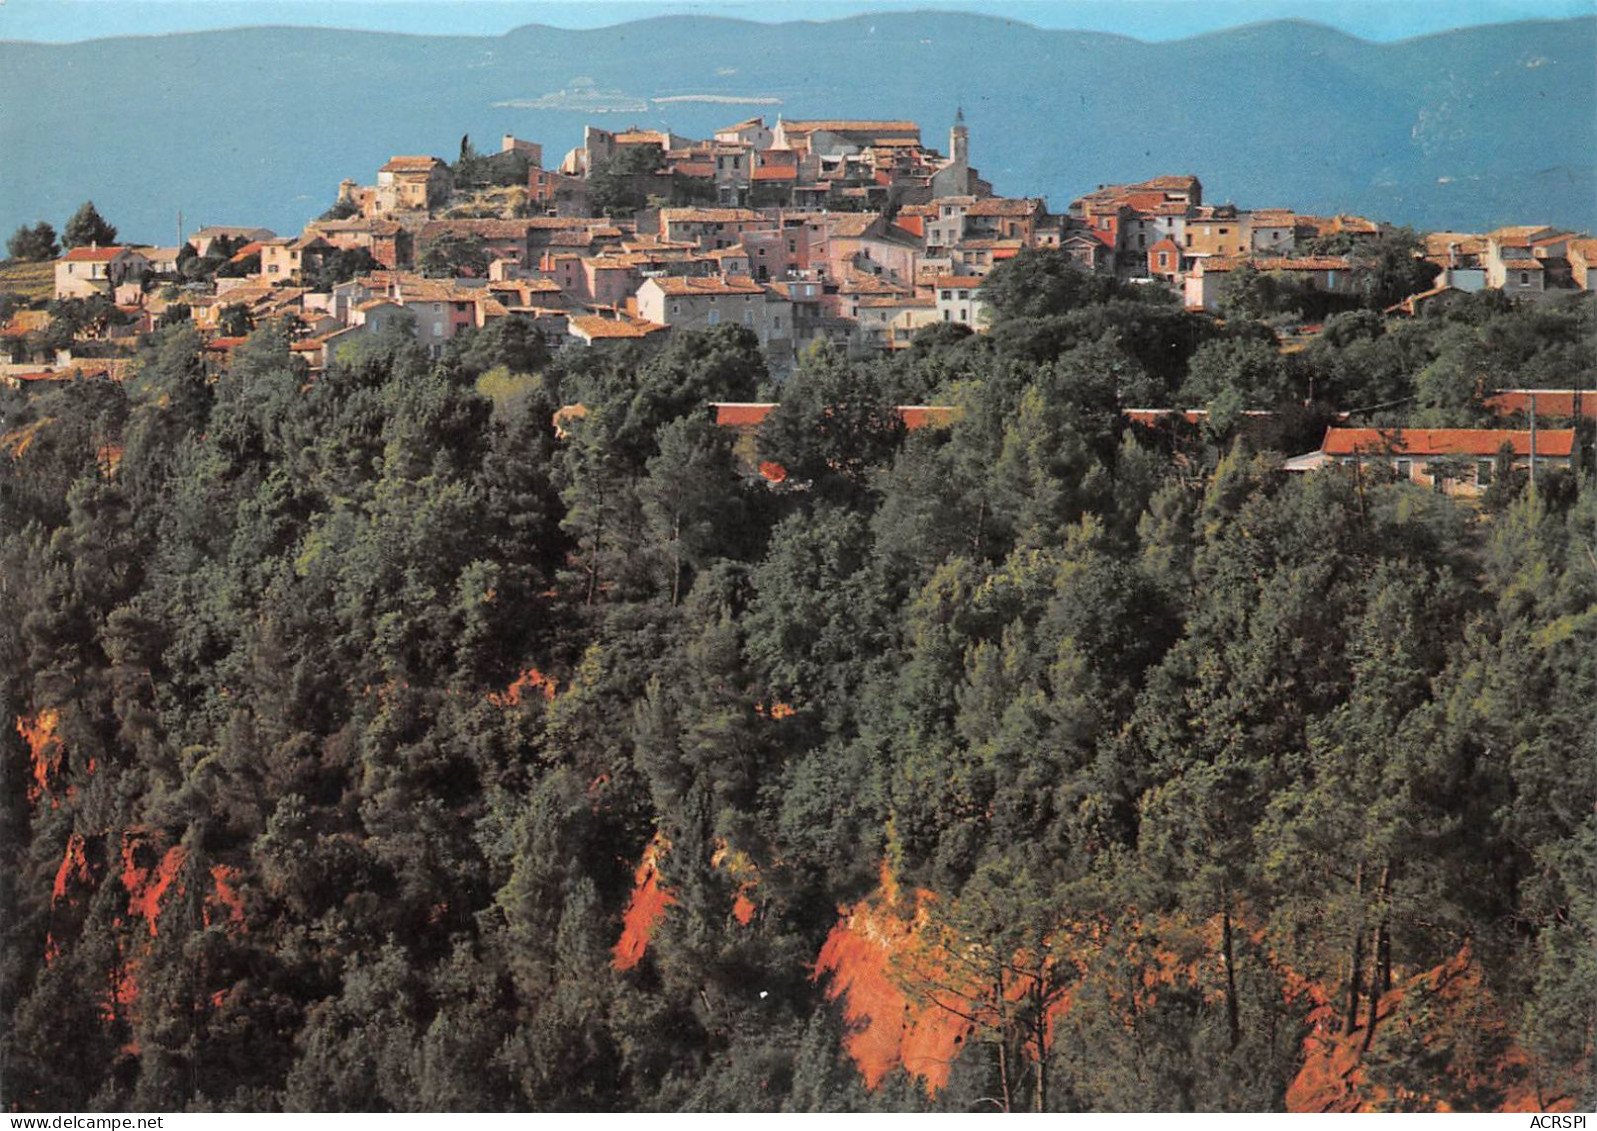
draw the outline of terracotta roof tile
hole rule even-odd
[[[744,276],[719,277],[665,276],[646,281],[645,285],[652,281],[666,296],[733,295],[764,295],[765,287]]]
[[[1248,266],[1260,271],[1312,271],[1351,270],[1351,262],[1345,257],[1322,256],[1293,258],[1279,257],[1241,258],[1231,257],[1211,257],[1200,260],[1204,273],[1222,273]]]
[[[1497,415],[1530,414],[1530,397],[1534,396],[1538,417],[1572,417],[1576,415],[1576,390],[1555,390],[1549,389],[1533,390],[1518,389],[1500,391],[1485,400],[1485,405]],[[1579,415],[1588,419],[1597,418],[1597,391],[1580,390]]]
[[[125,249],[119,246],[97,247],[78,246],[69,250],[60,259],[69,262],[104,262],[113,259],[122,253]]]
[[[667,327],[642,320],[612,319],[597,315],[577,315],[570,318],[569,324],[571,328],[590,340],[603,339],[643,339],[654,333],[665,331]]]
[[[416,172],[428,172],[437,167],[443,166],[447,163],[435,157],[425,156],[394,156],[384,165],[380,168],[379,172],[407,173]]]
[[[1531,432],[1525,431],[1486,429],[1407,429],[1333,428],[1327,430],[1320,450],[1328,455],[1381,454],[1419,456],[1439,455],[1494,456],[1507,443],[1517,455],[1529,455]],[[1575,431],[1544,429],[1535,434],[1538,455],[1558,458],[1571,456]]]
[[[760,221],[763,217],[758,212],[746,209],[734,208],[667,208],[661,210],[661,221],[669,223],[731,223]]]
[[[976,201],[967,210],[967,216],[1028,217],[1038,215],[1042,210],[1041,200],[1032,199],[1014,199],[993,197]]]
[[[806,134],[817,131],[863,133],[879,135],[897,132],[919,131],[918,123],[911,121],[841,120],[789,120],[782,123],[786,134]]]

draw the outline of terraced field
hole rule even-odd
[[[0,263],[0,291],[16,294],[30,302],[48,300],[53,293],[53,262],[20,262],[7,260]]]

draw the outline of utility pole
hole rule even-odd
[[[1534,391],[1528,395],[1529,419],[1529,467],[1530,481],[1529,485],[1530,499],[1534,503],[1536,499],[1536,457],[1537,453],[1536,444],[1536,397]]]
[[[184,231],[183,214],[181,208],[177,212],[176,222],[177,226],[177,246],[180,250],[184,242]]]

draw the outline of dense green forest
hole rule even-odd
[[[546,352],[525,324],[504,319],[432,362],[404,335],[377,338],[312,379],[268,324],[211,374],[189,325],[158,331],[126,383],[84,382],[0,402],[0,678],[4,679],[3,1106],[16,1110],[388,1109],[1143,1110],[1591,1106],[1597,954],[1597,504],[1586,475],[1501,473],[1478,507],[1366,470],[1284,475],[1280,456],[1314,448],[1332,409],[1387,404],[1372,419],[1441,425],[1486,422],[1480,399],[1495,387],[1593,384],[1592,302],[1517,309],[1483,293],[1432,319],[1340,312],[1304,350],[1283,353],[1268,323],[1191,314],[1143,289],[1082,277],[1040,252],[994,273],[991,333],[925,332],[911,351],[864,363],[816,352],[777,386],[744,330],[680,333],[655,350]],[[788,469],[780,486],[751,475],[706,404],[776,398],[759,455]],[[1208,423],[1186,434],[1128,427],[1121,408],[1209,405]],[[892,405],[957,404],[955,424],[906,432]],[[1280,411],[1238,436],[1240,409]],[[556,408],[588,407],[556,437]]]

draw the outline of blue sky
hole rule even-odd
[[[1112,32],[1146,40],[1168,40],[1266,20],[1289,18],[1312,20],[1373,41],[1389,41],[1470,25],[1597,14],[1597,0],[781,0],[699,0],[685,4],[651,0],[205,0],[0,0],[0,38],[56,42],[124,35],[144,35],[263,24],[356,28],[423,34],[496,35],[526,23],[542,23],[571,28],[594,27],[665,14],[710,14],[762,21],[839,18],[867,11],[943,8],[1009,16],[1038,26]]]

